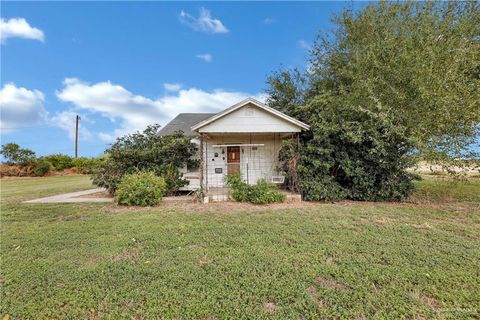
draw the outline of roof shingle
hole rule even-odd
[[[158,133],[160,135],[167,135],[172,134],[176,131],[182,131],[188,136],[193,136],[196,134],[191,129],[191,127],[198,123],[211,117],[217,113],[180,113],[172,120],[161,129]]]

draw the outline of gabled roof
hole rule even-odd
[[[267,106],[253,98],[248,98],[244,100],[216,114],[215,114],[208,118],[194,125],[192,125],[191,130],[196,131],[201,128],[221,118],[242,107],[248,104],[252,104],[261,109],[276,116],[285,120],[303,129],[308,130],[310,126],[277,110]]]
[[[158,134],[164,136],[162,135],[167,135],[172,134],[177,131],[182,131],[188,136],[192,136],[196,134],[191,129],[192,126],[198,123],[215,115],[215,113],[180,113],[172,120],[162,128],[159,130]]]

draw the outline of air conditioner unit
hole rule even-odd
[[[272,183],[276,184],[280,184],[284,183],[285,177],[283,176],[272,176],[271,181]]]

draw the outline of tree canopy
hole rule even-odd
[[[320,94],[328,92],[343,100],[383,114],[395,123],[405,127],[406,133],[415,140],[415,150],[424,156],[442,155],[451,157],[463,157],[468,155],[468,146],[478,138],[480,123],[480,5],[477,1],[464,2],[382,2],[370,5],[359,11],[346,10],[334,18],[335,30],[330,33],[319,33],[309,54],[307,71],[303,72],[296,70],[281,70],[273,74],[268,80],[269,105],[297,117],[298,107],[306,104]]]
[[[319,33],[309,53],[306,70],[278,70],[267,79],[267,104],[311,125],[311,131],[301,135],[299,148],[291,143],[285,143],[280,155],[290,188],[300,190],[306,200],[318,200],[346,198],[360,200],[397,200],[406,198],[413,189],[412,176],[405,171],[418,156],[430,159],[451,159],[476,155],[467,148],[478,138],[480,123],[480,17],[479,2],[382,2],[369,5],[358,11],[346,10],[334,18],[335,30],[330,33]]]

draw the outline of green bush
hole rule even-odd
[[[70,168],[74,166],[73,160],[75,160],[70,156],[62,154],[52,154],[54,155],[49,155],[42,158],[50,162],[55,170],[62,170]]]
[[[99,169],[106,158],[104,157],[91,158],[81,157],[82,158],[73,159],[72,163],[74,167],[78,169],[80,173],[85,174],[93,174]]]
[[[125,175],[121,180],[115,193],[115,201],[120,205],[125,205],[132,206],[130,205],[145,206],[154,206],[160,203],[166,190],[166,185],[164,179],[152,172],[139,172]]]
[[[233,175],[228,177],[228,183],[230,187],[230,197],[236,201],[243,202],[248,202],[256,204],[265,204],[279,202],[283,202],[285,199],[285,195],[277,190],[276,186],[268,183],[264,179],[257,181],[257,185],[250,185],[242,181],[239,175]]]
[[[121,137],[106,151],[107,157],[101,164],[99,168],[92,176],[94,185],[106,188],[110,193],[114,193],[119,183],[124,175],[141,171],[153,172],[157,175],[164,177],[167,189],[167,193],[174,193],[181,187],[189,183],[182,177],[178,170],[186,165],[192,166],[196,161],[192,159],[197,151],[195,144],[191,143],[191,138],[179,132],[170,135],[162,136],[158,135],[158,125],[148,126],[143,132],[139,132]]]
[[[331,94],[320,94],[298,109],[296,116],[310,124],[312,129],[300,136],[299,143],[284,143],[280,152],[280,159],[283,163],[282,168],[286,173],[288,182],[296,177],[298,181],[297,188],[302,194],[303,199],[313,201],[346,199],[366,201],[404,200],[411,194],[414,188],[413,179],[416,178],[405,170],[413,165],[411,154],[414,147],[414,143],[405,127],[399,125],[380,109],[375,113],[359,104]],[[295,163],[295,168],[291,168],[292,158],[299,160]],[[366,99],[365,105],[373,102]]]
[[[33,171],[36,176],[44,176],[49,173],[52,169],[52,164],[47,160],[42,158],[35,161],[35,162],[33,166]]]

